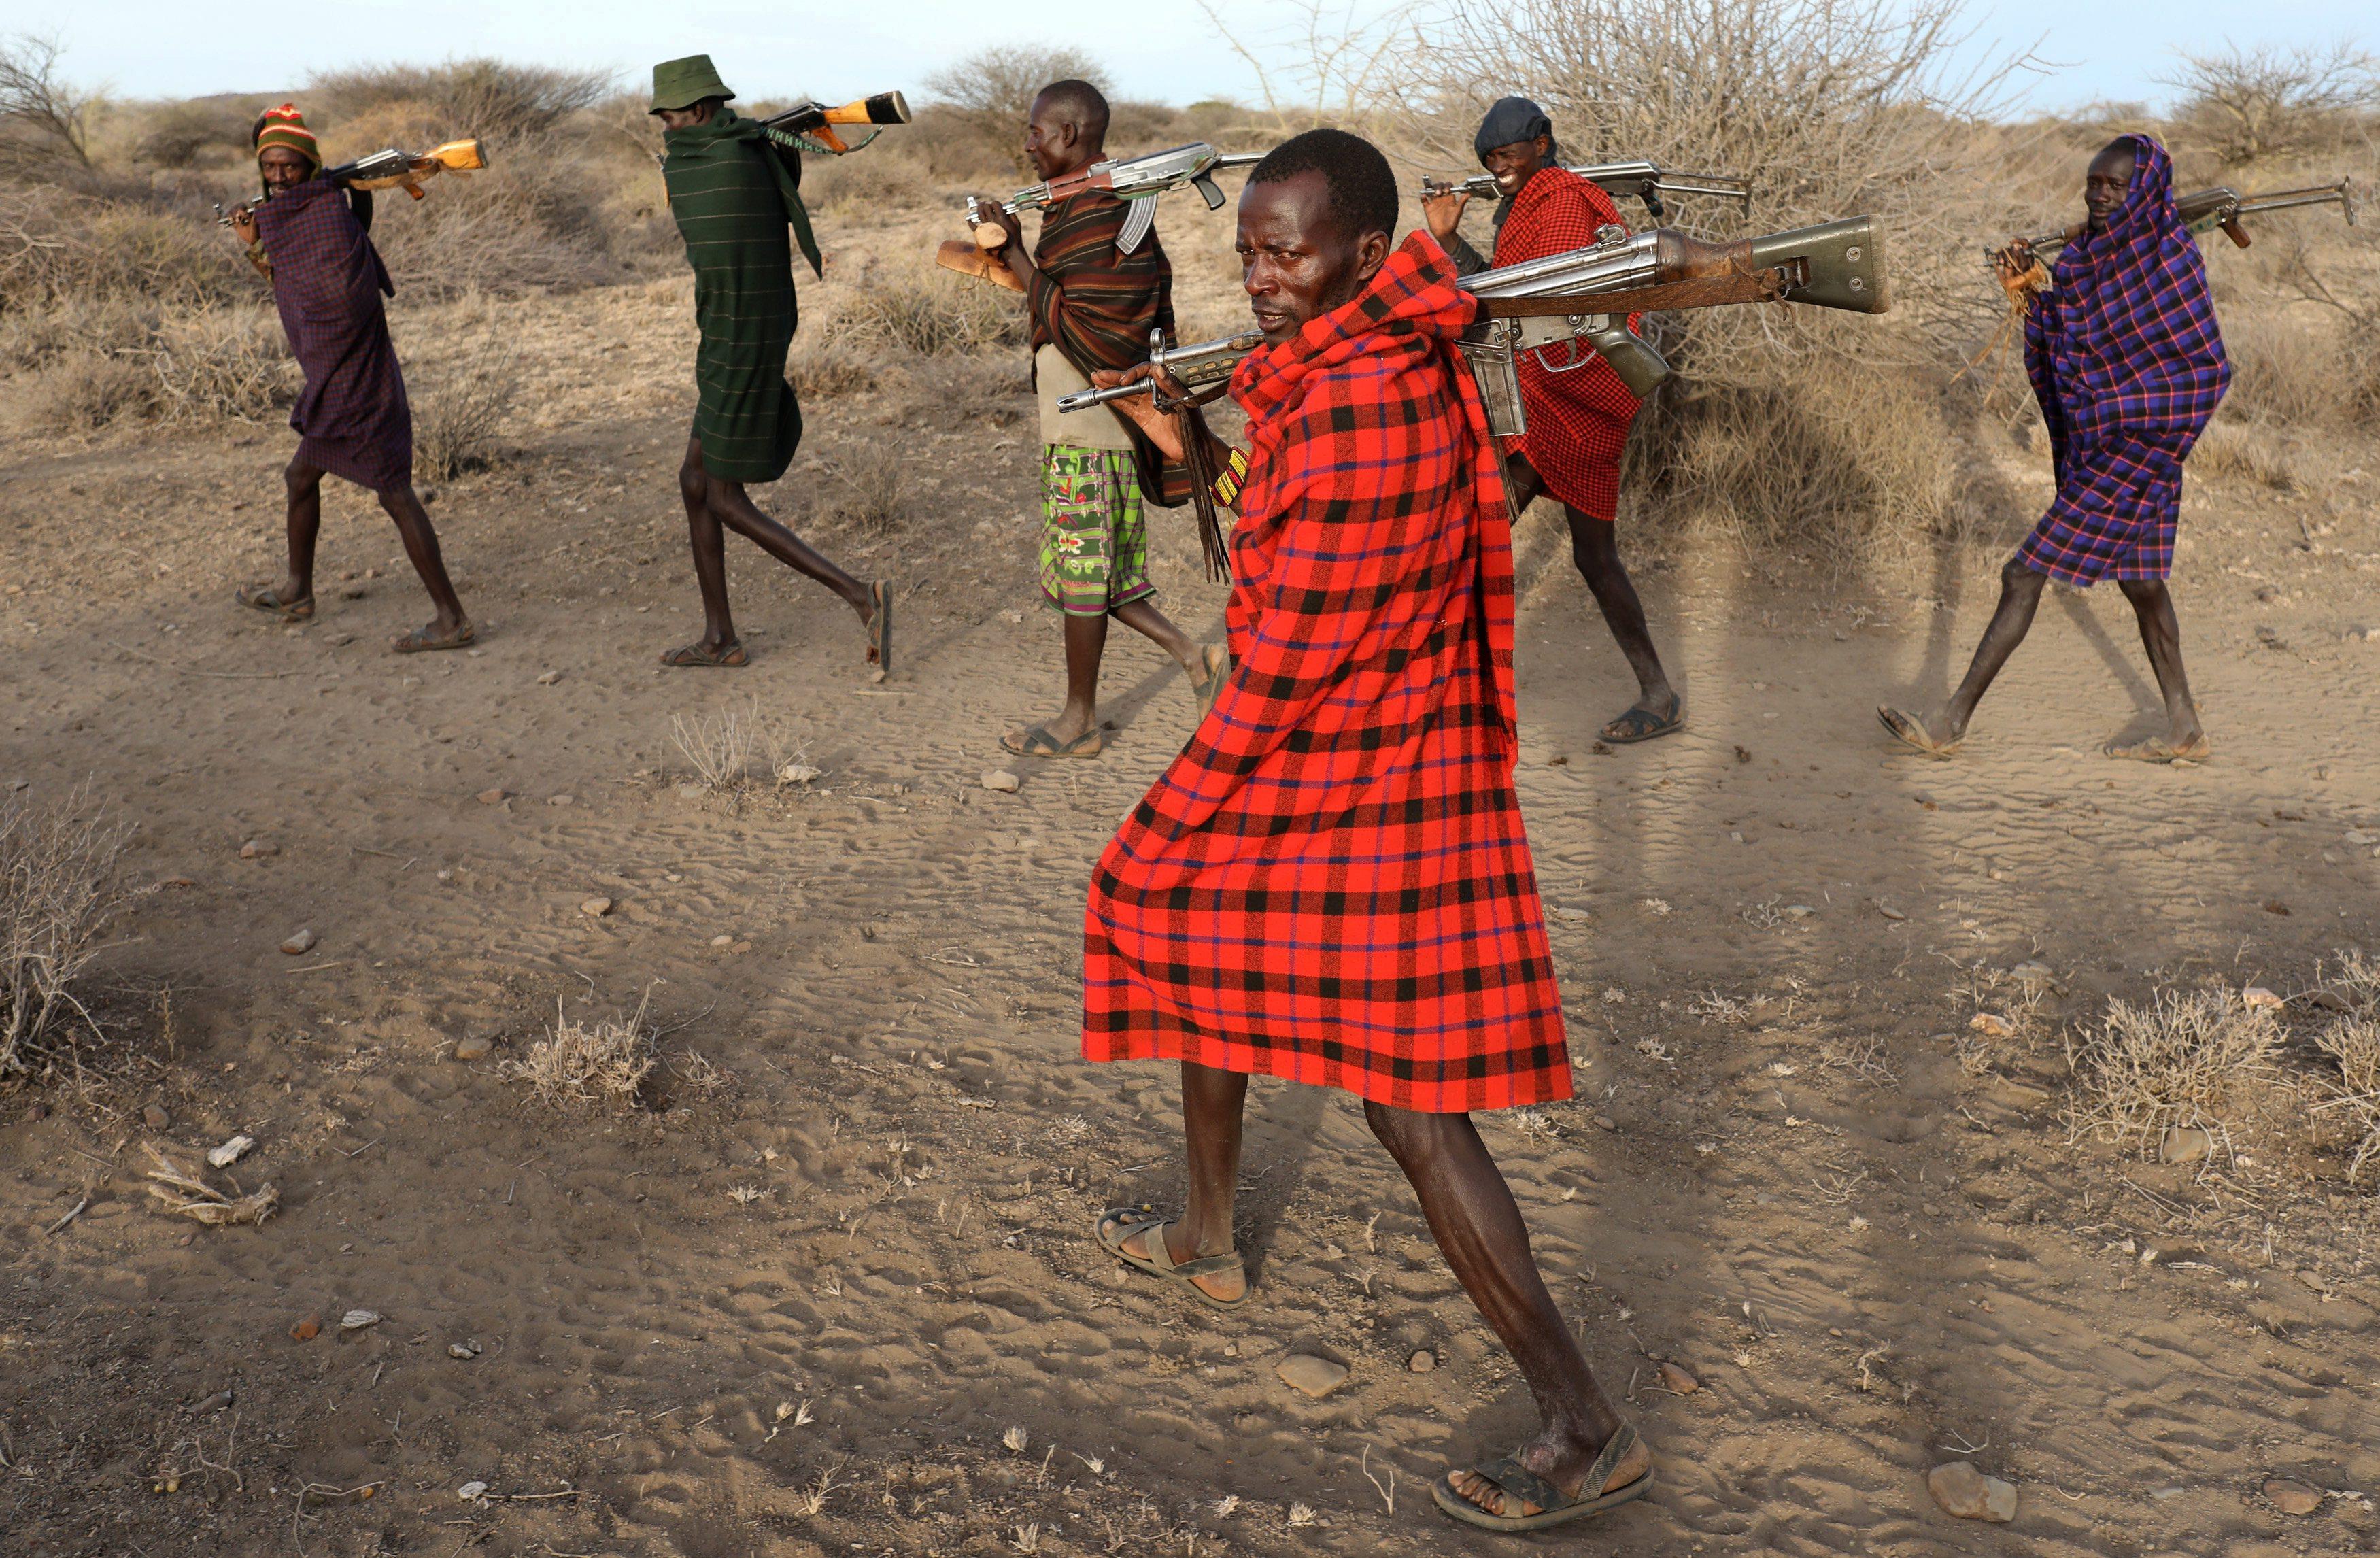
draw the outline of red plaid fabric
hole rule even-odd
[[[2083,588],[2100,579],[2164,579],[2170,574],[2180,510],[2183,460],[2221,400],[2230,379],[2201,253],[2175,207],[2169,156],[2154,138],[2134,135],[2134,178],[2105,229],[2067,247],[2055,267],[2053,289],[2035,302],[2026,320],[2027,366],[2050,436],[2058,486],[2055,500],[2018,554],[2024,566]]]
[[[1594,518],[1609,521],[1616,517],[1621,459],[1639,402],[1603,359],[1579,346],[1586,365],[1564,372],[1550,371],[1536,351],[1520,359],[1519,375],[1528,431],[1506,447],[1524,454],[1555,498]],[[1518,191],[1495,240],[1494,263],[1500,267],[1591,246],[1604,225],[1626,226],[1610,197],[1597,185],[1560,166],[1540,168]],[[1556,362],[1565,360],[1564,348],[1555,347]]]
[[[1572,1092],[1564,1030],[1529,848],[1513,788],[1512,569],[1497,462],[1475,384],[1450,343],[1473,314],[1444,250],[1416,232],[1357,298],[1242,362],[1232,392],[1250,416],[1249,481],[1241,495],[1228,622],[1235,666],[1213,710],[1102,854],[1087,913],[1084,1053],[1088,1060],[1171,1059],[1335,1087],[1405,1110],[1452,1112],[1542,1102]]]
[[[272,286],[277,310],[306,382],[288,420],[301,437],[297,457],[302,462],[379,493],[409,483],[414,452],[409,404],[381,299],[394,291],[385,268],[343,189],[317,179],[283,189],[255,208],[259,238],[273,267]]]

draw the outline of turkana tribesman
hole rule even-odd
[[[1091,1060],[1164,1059],[1181,1063],[1189,1173],[1187,1206],[1178,1217],[1110,1211],[1097,1235],[1122,1260],[1214,1306],[1235,1307],[1250,1296],[1232,1228],[1244,1104],[1251,1074],[1348,1089],[1364,1098],[1367,1123],[1410,1179],[1441,1254],[1521,1367],[1545,1418],[1541,1432],[1514,1453],[1440,1479],[1436,1501],[1458,1520],[1503,1531],[1548,1527],[1633,1500],[1652,1483],[1651,1455],[1602,1394],[1537,1271],[1516,1202],[1467,1113],[1564,1099],[1572,1089],[1561,1007],[1514,785],[1513,573],[1497,462],[1476,388],[1453,344],[1475,312],[1444,250],[1420,233],[1392,250],[1398,195],[1387,159],[1356,136],[1318,128],[1282,143],[1256,166],[1239,205],[1237,246],[1263,347],[1241,362],[1230,390],[1249,416],[1245,456],[1210,445],[1238,508],[1228,616],[1233,668],[1187,747],[1133,811],[1097,864],[1087,913],[1085,1054]]]
[[[1110,616],[1148,638],[1184,667],[1203,712],[1228,665],[1220,647],[1201,645],[1158,611],[1149,575],[1143,495],[1178,504],[1183,494],[1164,491],[1167,479],[1183,485],[1186,473],[1171,470],[1132,423],[1104,408],[1062,417],[1056,399],[1089,386],[1087,372],[1123,368],[1144,359],[1152,328],[1173,329],[1171,264],[1151,225],[1155,201],[1125,201],[1106,191],[1086,190],[1045,207],[1038,241],[1028,256],[1016,219],[988,198],[978,207],[1005,226],[1008,239],[1000,256],[1024,289],[1029,310],[1034,380],[1039,405],[1043,519],[1039,573],[1044,602],[1062,615],[1066,702],[1055,718],[1002,736],[1006,750],[1035,757],[1097,757],[1105,747],[1096,696]],[[1056,179],[1102,160],[1111,109],[1102,94],[1087,82],[1068,79],[1044,88],[1031,106],[1025,152],[1041,179]]]
[[[1641,602],[1616,549],[1616,524],[1621,457],[1640,403],[1599,354],[1572,371],[1551,371],[1534,351],[1517,364],[1528,432],[1506,444],[1504,478],[1515,514],[1542,492],[1565,505],[1574,559],[1641,688],[1638,701],[1601,729],[1607,742],[1633,744],[1682,729],[1682,701],[1671,687],[1651,638]],[[1474,139],[1479,160],[1498,184],[1492,264],[1510,265],[1593,245],[1605,226],[1626,226],[1606,191],[1559,165],[1550,121],[1536,103],[1509,96],[1493,104]],[[1458,234],[1460,216],[1470,197],[1456,191],[1423,201],[1424,220],[1466,276],[1491,265]]]
[[[241,587],[235,594],[240,603],[287,621],[310,621],[315,613],[311,573],[321,524],[321,481],[326,471],[370,489],[396,524],[404,546],[437,612],[431,623],[392,641],[398,652],[455,649],[470,644],[475,636],[443,566],[438,538],[411,481],[413,442],[409,404],[382,303],[394,286],[370,236],[372,196],[322,181],[321,150],[297,107],[285,104],[262,114],[251,132],[266,199],[235,209],[230,221],[258,270],[270,278],[278,313],[306,382],[288,420],[301,440],[286,470],[286,569],[281,583]]]
[[[699,55],[656,65],[650,111],[663,125],[667,195],[693,271],[699,343],[696,366],[698,403],[679,479],[706,625],[702,638],[661,656],[663,665],[741,667],[749,661],[733,623],[726,581],[723,532],[730,529],[845,600],[868,632],[867,658],[880,678],[891,670],[891,584],[862,584],[758,507],[746,492],[747,483],[776,481],[790,465],[804,432],[798,400],[784,371],[797,317],[791,266],[795,242],[817,275],[823,266],[798,188],[801,167],[796,140],[736,115],[709,55]]]
[[[2167,150],[2147,135],[2127,135],[2109,142],[2089,164],[2083,187],[2087,217],[2057,261],[2049,289],[2032,298],[2025,317],[2026,364],[2050,438],[2058,491],[2046,513],[2002,570],[2000,600],[1968,670],[1937,722],[1883,706],[1878,716],[1899,740],[1929,755],[1947,757],[1961,746],[1976,706],[2033,622],[2045,583],[2050,578],[2082,589],[2111,577],[2131,603],[2164,702],[2168,729],[2161,735],[2102,749],[2112,757],[2163,762],[2204,758],[2210,752],[2182,663],[2179,624],[2168,588],[2179,516],[2183,461],[2217,407],[2230,379],[2201,254],[2176,208]],[[2037,262],[2020,243],[1994,257],[2004,283],[2018,287]]]

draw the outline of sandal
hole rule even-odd
[[[476,636],[475,629],[467,620],[451,632],[442,636],[435,636],[434,623],[414,630],[391,641],[391,648],[394,652],[401,654],[460,649],[474,643]]]
[[[1217,644],[1201,647],[1200,655],[1202,673],[1193,677],[1192,688],[1201,720],[1211,710],[1232,669],[1232,662],[1227,649]]]
[[[1103,751],[1105,741],[1103,727],[1096,725],[1070,742],[1060,743],[1044,725],[1038,724],[1026,729],[1009,731],[1001,737],[1001,748],[1013,754],[1038,758],[1095,758]]]
[[[879,580],[869,586],[871,614],[868,626],[868,641],[867,663],[875,667],[879,680],[888,676],[891,669],[892,608],[892,588],[890,580]]]
[[[1467,1468],[1475,1475],[1488,1480],[1505,1494],[1539,1506],[1536,1515],[1507,1516],[1489,1513],[1452,1488],[1451,1471],[1432,1483],[1432,1497],[1442,1511],[1461,1522],[1498,1532],[1517,1532],[1541,1529],[1605,1512],[1640,1497],[1653,1486],[1654,1473],[1650,1466],[1643,1475],[1616,1490],[1588,1493],[1585,1490],[1601,1490],[1618,1466],[1641,1441],[1636,1428],[1624,1424],[1602,1449],[1585,1473],[1580,1496],[1572,1500],[1521,1465],[1516,1454]]]
[[[1911,749],[1934,758],[1946,759],[1955,753],[1963,743],[1963,736],[1944,741],[1937,740],[1919,720],[1902,711],[1888,706],[1877,706],[1877,717],[1888,732]]]
[[[315,603],[310,595],[288,601],[283,601],[275,585],[253,585],[236,588],[235,598],[238,604],[276,616],[284,622],[300,622],[311,620],[315,614]]]
[[[708,667],[740,668],[748,664],[748,655],[740,641],[717,649],[698,641],[663,653],[660,658],[661,665],[672,667]]]
[[[2211,742],[2202,733],[2195,741],[2178,748],[2163,736],[2153,736],[2132,743],[2107,742],[2102,749],[2103,755],[2110,758],[2165,764],[2185,761],[2193,762],[2204,761],[2212,753]]]
[[[1162,1235],[1172,1220],[1160,1218],[1135,1209],[1110,1209],[1095,1222],[1095,1235],[1100,1246],[1127,1265],[1184,1289],[1211,1307],[1229,1310],[1245,1305],[1254,1291],[1245,1285],[1239,1298],[1220,1299],[1200,1287],[1195,1279],[1238,1272],[1245,1284],[1245,1264],[1237,1251],[1175,1263],[1171,1257]],[[1134,1255],[1122,1248],[1127,1240],[1145,1232],[1149,1233],[1148,1255]]]
[[[1633,707],[1605,725],[1599,733],[1603,740],[1616,745],[1635,744],[1674,733],[1683,728],[1682,698],[1673,692],[1667,712],[1658,713]]]

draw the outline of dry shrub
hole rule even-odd
[[[521,1060],[506,1063],[505,1075],[528,1083],[540,1102],[559,1108],[596,1102],[630,1105],[657,1062],[657,1031],[647,1024],[650,989],[625,1022],[605,1017],[589,1022],[568,1019],[557,1000],[557,1016],[546,1037],[531,1045]]]
[[[60,1061],[74,1062],[77,1028],[95,1038],[100,1032],[76,992],[76,985],[99,950],[98,934],[121,900],[116,889],[116,864],[131,829],[109,821],[86,786],[44,808],[14,796],[0,804],[0,1081],[46,1073]]]
[[[1062,79],[1083,79],[1107,92],[1110,78],[1102,66],[1088,55],[1070,47],[998,46],[983,49],[928,77],[927,85],[941,111],[942,126],[934,127],[947,135],[953,149],[966,148],[984,163],[1004,162],[1010,170],[1029,177],[1031,173],[1023,152],[1024,128],[1034,99],[1044,87]]]
[[[2211,422],[2191,453],[2190,469],[2201,476],[2240,480],[2284,493],[2297,489],[2296,461],[2277,432],[2264,423],[2222,420]]]
[[[187,212],[168,212],[75,192],[54,186],[0,184],[0,312],[73,300],[136,300],[168,308],[253,300],[253,278],[235,244],[217,226]]]
[[[43,430],[90,433],[123,423],[258,421],[294,399],[299,377],[273,310],[251,305],[169,313],[152,306],[114,300],[26,311],[0,331],[0,362],[29,375],[22,397],[34,425]]]
[[[162,321],[149,352],[165,419],[187,421],[234,420],[254,423],[294,400],[301,376],[290,354],[286,335],[275,312],[263,307],[207,308]]]
[[[1650,436],[1631,441],[1632,486],[1686,521],[1713,526],[1753,545],[1772,546],[1817,540],[1824,556],[1844,547],[1858,554],[1891,539],[1878,532],[1927,533],[1940,530],[1953,503],[1952,439],[1936,396],[1906,374],[1824,358],[1810,362],[1793,383],[1707,394],[1658,409]]]
[[[1009,293],[931,266],[899,264],[869,272],[820,334],[865,347],[888,347],[918,357],[952,353],[976,354],[996,347],[1019,345],[1026,337],[1022,312]]]
[[[2143,1005],[2113,1000],[2098,1027],[2068,1037],[2068,1057],[2075,1080],[2068,1109],[2069,1128],[2075,1137],[2105,1131],[2119,1146],[2138,1136],[2153,1148],[2165,1127],[2180,1126],[2221,1130],[2273,1087],[2281,1029],[2271,1009],[2248,1007],[2237,991],[2212,989],[2188,992],[2159,991]]]
[[[458,366],[425,377],[412,397],[416,474],[425,480],[444,481],[492,466],[499,456],[499,437],[510,420],[518,395],[518,380],[509,350],[490,345]]]
[[[760,724],[757,699],[749,712],[732,707],[717,714],[672,715],[674,741],[692,767],[699,785],[715,793],[738,792],[747,782],[748,762],[755,749]]]
[[[2235,309],[2222,322],[2223,346],[2234,372],[2223,404],[2232,415],[2276,418],[2300,426],[2331,422],[2351,408],[2340,392],[2347,369],[2336,333],[2312,319],[2270,315],[2248,309]]]
[[[82,433],[94,432],[120,424],[150,421],[160,414],[162,404],[156,375],[149,366],[134,359],[96,352],[75,352],[40,371],[24,398],[31,421],[42,430]]]
[[[2158,79],[2184,92],[2176,117],[2180,127],[2211,150],[2228,168],[2289,154],[2331,151],[2366,128],[2362,116],[2380,103],[2380,60],[2343,40],[2326,45],[2228,47],[2218,53],[2185,55],[2181,68]]]
[[[865,444],[824,468],[834,484],[820,499],[821,517],[862,538],[880,538],[899,530],[905,512],[904,457],[898,448],[885,444]]]
[[[601,101],[611,87],[612,73],[525,66],[482,57],[430,66],[399,64],[321,72],[310,78],[307,98],[322,106],[323,121],[334,125],[391,105],[419,106],[433,119],[442,137],[479,136],[498,143],[516,141],[552,130],[571,116]]]
[[[2335,1022],[2315,1039],[2319,1047],[2339,1063],[2340,1078],[2330,1085],[2332,1096],[2313,1107],[2320,1111],[2338,1110],[2347,1116],[2358,1137],[2348,1173],[2350,1183],[2359,1179],[2367,1162],[2380,1156],[2380,1021],[2367,1016],[2344,1017]]]
[[[802,398],[822,398],[865,391],[876,385],[876,363],[859,344],[840,335],[815,330],[797,339],[789,358],[788,375]]]

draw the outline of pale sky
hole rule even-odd
[[[1071,43],[1105,62],[1124,96],[1184,103],[1213,95],[1257,100],[1257,78],[1190,0],[1084,5],[1078,30],[1039,26],[1025,8],[965,0],[845,0],[833,6],[656,3],[652,0],[319,0],[285,9],[189,5],[188,0],[0,0],[0,33],[40,30],[65,43],[69,79],[138,98],[283,90],[315,69],[360,63],[487,55],[559,66],[617,69],[624,85],[641,82],[654,59],[709,51],[730,84],[747,98],[808,93],[836,101],[893,87],[918,91],[925,75],[990,43]],[[2180,0],[2119,6],[2065,0],[2007,0],[1973,8],[1977,49],[2021,49],[2041,39],[2040,54],[2063,67],[2034,87],[2032,103],[2052,108],[2099,99],[2155,100],[2164,93],[2150,79],[2170,66],[2176,47],[2203,49],[2225,40],[2319,43],[2373,27],[2371,5],[2335,0]],[[1297,15],[1297,7],[1257,0],[1224,0],[1217,8],[1250,41]],[[1374,0],[1352,0],[1359,12],[1377,9]]]

